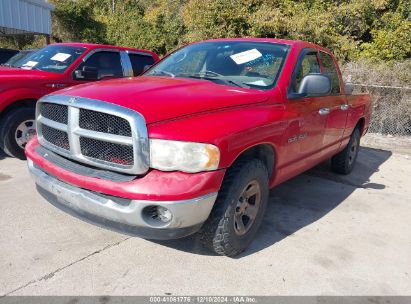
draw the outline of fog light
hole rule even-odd
[[[157,209],[158,218],[163,222],[165,223],[169,222],[172,218],[172,214],[171,211],[164,207],[160,206],[158,206]]]
[[[157,227],[161,227],[170,222],[173,216],[171,211],[165,207],[161,206],[151,205],[153,206],[148,206],[143,209],[143,217],[147,223],[151,226]]]

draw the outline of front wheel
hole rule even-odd
[[[6,114],[6,117],[4,117],[0,125],[0,148],[7,154],[12,157],[15,157],[21,159],[26,159],[24,151],[25,146],[30,139],[36,135],[35,124],[35,108],[19,108],[13,110]]]
[[[346,175],[352,172],[357,158],[360,145],[360,140],[361,136],[359,128],[355,128],[347,145],[341,152],[332,157],[331,162],[331,167],[333,171],[337,173]]]
[[[252,241],[262,221],[265,211],[268,199],[269,189],[268,187],[269,181],[267,169],[263,162],[257,159],[250,159],[248,160],[240,161],[228,170],[214,207],[208,219],[205,223],[200,232],[204,245],[214,251],[218,254],[232,257],[237,255],[247,248]]]

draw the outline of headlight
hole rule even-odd
[[[177,141],[154,139],[150,139],[150,167],[164,171],[180,171],[193,173],[197,172],[214,170],[218,168],[220,157],[219,149],[215,146],[210,144],[190,142]]]

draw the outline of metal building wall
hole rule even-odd
[[[13,35],[29,33],[43,34],[50,35],[51,33],[51,11],[54,7],[44,0],[0,0],[0,35]]]

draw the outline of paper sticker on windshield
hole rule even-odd
[[[38,63],[39,62],[33,61],[29,61],[22,66],[24,67],[30,68],[36,66]]]
[[[256,59],[262,56],[262,55],[257,49],[254,49],[250,50],[235,54],[230,56],[232,60],[234,60],[235,63],[239,65],[240,64],[246,63]]]
[[[51,56],[51,60],[53,60],[57,61],[62,62],[66,61],[70,56],[71,58],[71,54],[62,53],[59,53],[55,54],[52,58]]]
[[[248,84],[260,86],[269,86],[262,80],[255,80],[257,81],[250,82],[246,82],[246,84]]]

